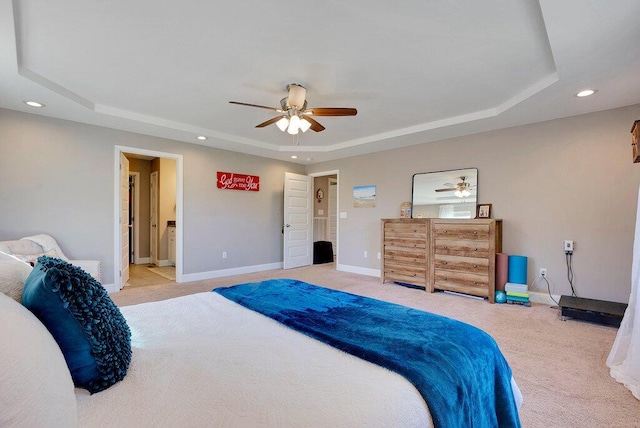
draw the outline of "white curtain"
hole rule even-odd
[[[640,307],[639,293],[640,285],[640,191],[639,194],[633,253],[631,291],[629,302],[612,348],[606,362],[610,369],[611,376],[629,389],[636,398],[640,400],[640,319],[638,315]]]

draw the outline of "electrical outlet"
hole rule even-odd
[[[381,253],[379,252],[377,252],[377,259],[380,260],[381,260]]]
[[[564,243],[564,251],[567,252],[571,252],[571,254],[574,250],[574,241],[570,240],[565,240]]]
[[[546,277],[547,273],[547,269],[545,268],[540,268],[540,272],[539,270],[540,276],[545,277]]]
[[[368,252],[366,251],[363,252],[363,257],[366,258],[368,257]]]
[[[224,251],[222,253],[222,258],[225,259],[227,258],[227,253],[228,252]]]

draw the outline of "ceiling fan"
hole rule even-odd
[[[288,96],[281,99],[279,108],[265,106],[233,101],[228,102],[234,104],[271,110],[282,114],[257,125],[256,128],[262,128],[275,123],[282,132],[286,131],[290,134],[295,135],[301,130],[305,133],[309,128],[316,132],[322,131],[326,128],[310,116],[355,116],[358,111],[354,108],[307,108],[306,93],[306,88],[299,84],[292,83],[286,86],[288,92]]]
[[[461,176],[460,178],[462,181],[454,186],[456,187],[450,187],[438,189],[434,190],[437,192],[442,192],[455,191],[455,196],[462,198],[470,197],[470,188],[476,186],[471,186],[470,183],[466,182],[466,176]],[[446,182],[445,186],[453,186],[455,185]]]

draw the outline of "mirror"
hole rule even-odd
[[[417,173],[413,175],[412,192],[412,218],[455,218],[462,219],[475,218],[476,214],[478,183],[478,168],[463,169],[423,173]]]

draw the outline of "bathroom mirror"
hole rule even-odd
[[[467,219],[476,217],[476,210],[478,190],[478,168],[473,168],[421,173],[413,174],[412,187],[412,218],[450,218]]]

